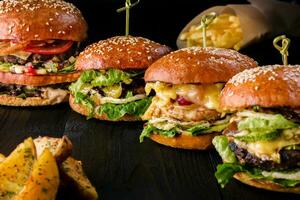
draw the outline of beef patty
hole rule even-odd
[[[230,141],[229,146],[232,151],[233,151],[240,162],[254,167],[258,167],[265,170],[274,170],[272,169],[281,170],[292,169],[299,168],[300,162],[300,151],[298,150],[285,150],[283,149],[279,152],[281,160],[281,163],[277,163],[273,161],[267,160],[263,160],[248,152],[246,149],[238,147],[236,143]]]
[[[41,89],[42,87],[34,87],[22,85],[10,84],[4,84],[0,83],[0,95],[4,95],[17,96],[15,97],[25,94],[24,98],[25,97],[41,97],[42,91]],[[69,83],[65,83],[63,84],[59,84],[49,85],[48,87],[50,87],[54,89],[62,89],[67,90]],[[43,86],[43,87],[47,87],[47,86]]]
[[[31,54],[28,58],[27,60],[17,57],[12,55],[0,56],[0,62],[6,62],[19,65],[25,65],[25,64],[30,62],[33,63],[34,66],[39,66],[43,64],[45,62],[51,60],[55,61],[57,63],[61,63],[60,65],[66,66],[66,60],[72,56],[76,56],[78,53],[78,43],[74,43],[71,48],[67,51],[63,53],[59,54],[51,55]]]

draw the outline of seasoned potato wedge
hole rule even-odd
[[[5,160],[0,163],[0,199],[3,200],[10,199],[16,194],[20,192],[23,188],[27,181],[30,176],[34,163],[36,159],[36,153],[35,146],[33,142],[32,138],[28,138],[15,149]]]
[[[0,163],[4,161],[5,160],[5,156],[2,154],[0,154]]]
[[[15,196],[14,200],[55,200],[59,184],[59,173],[56,161],[51,152],[46,148],[34,164],[31,175],[22,191]]]
[[[55,158],[58,163],[61,163],[69,157],[72,151],[72,144],[70,140],[65,136],[64,136],[61,138],[41,137],[34,139],[34,142],[36,146],[37,151],[37,155],[38,157],[41,155],[45,148],[48,148],[51,152]]]
[[[81,197],[81,199],[94,200],[98,199],[98,195],[96,190],[91,183],[84,173],[81,161],[76,160],[71,157],[69,157],[61,164],[60,169],[61,177],[65,187],[69,187],[73,188],[77,190]]]

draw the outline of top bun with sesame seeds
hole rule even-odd
[[[142,37],[124,36],[117,36],[104,40],[102,40],[87,47],[84,51],[80,53],[79,57],[77,58],[76,67],[77,70],[88,70],[90,69],[103,70],[111,68],[116,68],[121,70],[132,69],[145,69],[149,66],[155,61],[161,57],[171,52],[171,49],[168,47]]]
[[[175,51],[164,57],[156,61],[145,73],[145,81],[150,82],[159,81],[174,84],[189,84],[187,83],[196,84],[200,83],[203,84],[209,84],[226,82],[234,75],[246,69],[256,67],[257,63],[252,59],[233,50],[218,48],[213,48],[189,47],[191,48],[186,48]]]
[[[272,66],[264,66],[246,70],[234,76],[225,86],[220,97],[220,107],[225,110],[238,110],[254,106],[267,107],[289,107],[300,108],[300,65],[290,66],[274,65]]]
[[[0,40],[12,40],[19,44],[27,44],[31,41],[36,40],[47,40],[52,39],[76,41],[79,42],[86,38],[87,34],[87,24],[81,13],[73,4],[60,0],[4,0],[0,2]]]

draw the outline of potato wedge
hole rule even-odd
[[[76,189],[80,195],[81,199],[94,200],[98,199],[98,195],[96,190],[91,183],[84,173],[81,161],[76,160],[71,157],[69,157],[61,164],[60,169],[61,176],[63,183],[64,181],[64,186],[62,187],[68,187]]]
[[[0,164],[0,199],[3,200],[10,199],[16,194],[20,192],[23,188],[27,181],[30,176],[34,163],[36,159],[36,153],[35,146],[33,142],[32,138],[27,138],[23,143],[19,144],[15,150],[3,161]]]
[[[0,154],[0,163],[4,161],[5,160],[5,156],[2,154]]]
[[[51,152],[46,148],[44,151],[34,164],[31,175],[22,191],[15,196],[13,200],[55,200],[59,184],[59,173],[57,164],[55,159]]]
[[[34,139],[34,142],[36,146],[37,151],[37,155],[38,157],[41,155],[45,148],[48,148],[55,158],[57,162],[57,163],[61,163],[69,157],[72,151],[72,144],[70,140],[65,136],[64,136],[61,138],[41,137]]]

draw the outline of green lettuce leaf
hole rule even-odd
[[[210,124],[208,123],[202,123],[204,124],[200,124],[187,129],[188,133],[189,132],[194,136],[196,136],[204,132],[205,131],[206,131],[210,128]]]
[[[143,115],[146,110],[149,106],[152,98],[145,98],[140,100],[131,102],[124,104],[116,104],[108,103],[101,105],[97,111],[99,115],[104,114],[106,114],[107,117],[112,120],[116,120],[122,117],[126,114],[130,115],[139,116]]]
[[[132,75],[129,73],[116,69],[110,69],[104,72],[97,72],[97,74],[95,78],[91,81],[91,84],[94,86],[104,87],[107,86],[111,86],[118,83],[123,82],[127,84],[131,83],[132,79],[131,80]]]
[[[234,153],[231,150],[229,146],[228,138],[227,137],[222,135],[223,136],[218,136],[214,137],[213,141],[212,142],[215,147],[217,151],[220,155],[222,159],[225,163],[236,163],[237,161],[237,160]]]
[[[206,133],[219,132],[223,131],[228,125],[228,123],[224,124],[216,125],[214,125],[205,130],[204,130],[200,133]]]
[[[93,88],[94,87],[105,87],[112,86],[118,83],[123,82],[128,84],[132,81],[131,77],[135,76],[138,74],[136,73],[125,72],[117,69],[110,69],[106,71],[104,71],[88,70],[83,72],[78,80],[70,85],[70,87],[69,88],[73,95],[77,92],[79,92],[87,94],[89,90]]]
[[[264,171],[260,169],[256,168],[251,168],[244,166],[240,164],[232,163],[225,163],[217,166],[217,171],[215,172],[215,176],[218,182],[221,186],[222,188],[231,180],[235,173],[242,172],[244,172],[248,174],[251,178],[256,179],[260,179],[264,180],[273,181],[273,182],[281,185],[284,187],[294,187],[300,184],[300,180],[284,179],[275,178],[271,176],[265,176],[263,175]],[[285,171],[287,172],[280,172],[288,174],[292,172]],[[270,173],[274,172],[275,171],[271,171]]]
[[[75,71],[75,63],[76,62],[72,63],[70,65],[64,66],[65,67],[61,69],[57,72],[63,74],[70,73]]]
[[[252,132],[265,130],[269,131],[278,130],[288,129],[297,127],[300,126],[291,121],[286,119],[285,117],[280,114],[275,114],[277,115],[272,115],[271,117],[265,118],[253,117],[249,117],[244,119],[238,123],[238,130],[248,130]]]
[[[3,72],[9,72],[12,65],[13,67],[13,64],[11,63],[4,62],[0,62],[0,71]]]
[[[80,104],[87,108],[89,113],[88,119],[89,118],[93,117],[94,113],[94,102],[88,97],[89,96],[80,92],[77,92],[74,97],[75,98],[75,102],[76,104]]]
[[[225,163],[217,166],[217,171],[215,172],[215,176],[218,182],[221,186],[223,189],[227,183],[231,180],[235,173],[244,171],[243,166],[239,165],[240,164],[230,163]]]
[[[294,187],[300,184],[300,180],[292,180],[280,179],[276,179],[273,181],[285,187]]]
[[[176,129],[175,128],[170,130],[165,130],[159,129],[155,127],[150,124],[147,124],[144,128],[139,138],[140,142],[144,142],[143,141],[145,137],[150,137],[150,135],[154,133],[154,132],[158,134],[162,135],[166,137],[174,137],[177,133]]]

